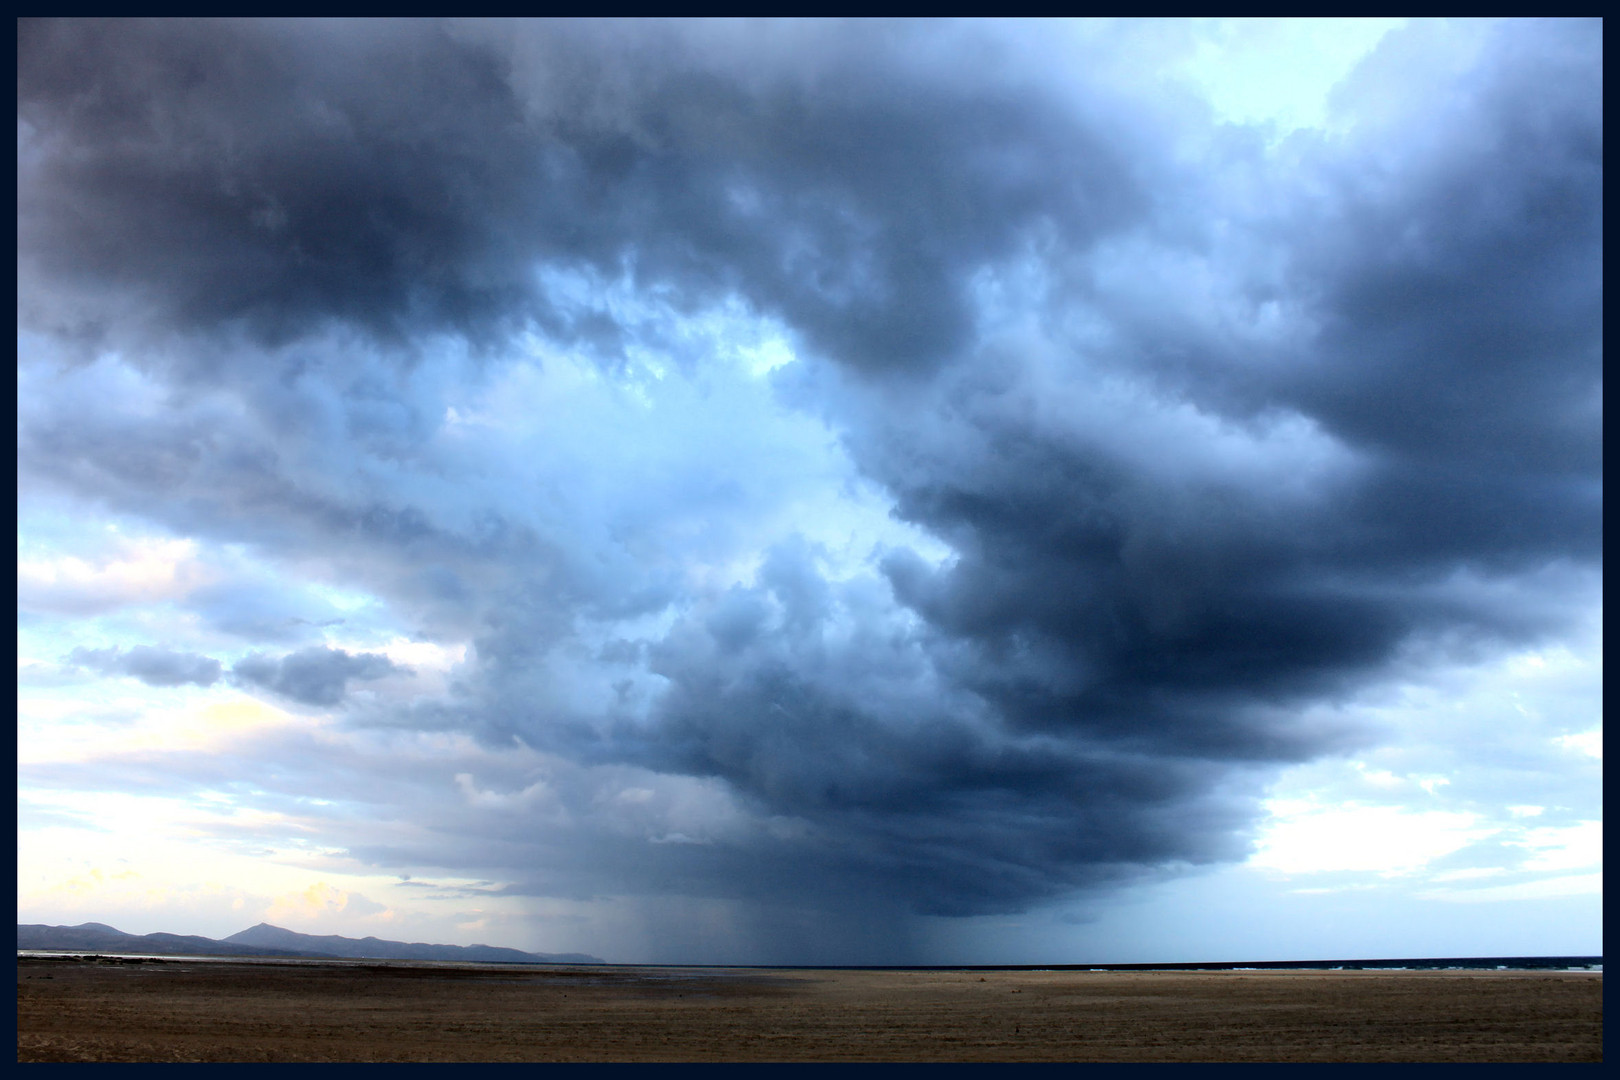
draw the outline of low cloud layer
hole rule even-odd
[[[173,687],[190,684],[202,687],[211,686],[221,678],[222,667],[219,661],[205,656],[142,645],[125,650],[115,648],[97,649],[76,648],[68,657],[68,662],[103,674],[131,676],[150,686],[159,687]]]
[[[1035,29],[938,26],[45,21],[19,27],[19,449],[21,489],[103,506],[209,545],[242,547],[289,577],[374,598],[403,636],[472,648],[442,692],[384,697],[349,712],[355,726],[469,733],[487,748],[706,786],[707,811],[601,847],[557,823],[605,811],[604,797],[455,788],[492,817],[454,855],[529,889],[785,898],[830,911],[997,913],[1161,870],[1242,858],[1274,770],[1377,739],[1331,709],[1417,667],[1555,639],[1591,606],[1601,577],[1601,27],[1582,21],[1499,25],[1425,85],[1403,56],[1451,48],[1420,24],[1391,35],[1338,92],[1346,133],[1299,132],[1278,143],[1106,70],[1107,36],[1076,41],[1065,65]],[[402,671],[382,654],[319,646],[235,661],[236,684],[314,707],[346,707],[349,687]],[[329,607],[219,584],[206,593],[207,619],[257,648],[336,622]],[[212,684],[218,662],[140,648],[76,653],[75,663],[161,685]],[[426,856],[368,840],[360,857],[382,867]]]
[[[278,659],[260,654],[249,654],[232,667],[232,676],[243,685],[264,689],[302,704],[314,706],[332,706],[341,703],[351,681],[373,680],[409,671],[400,668],[384,655],[367,653],[351,654],[343,650],[316,646],[294,652]]]

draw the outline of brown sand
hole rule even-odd
[[[1601,1061],[1602,974],[1541,972],[962,972],[628,968],[507,968],[368,963],[303,965],[182,961],[122,963],[18,958],[18,1061],[1404,1061]]]

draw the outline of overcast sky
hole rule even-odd
[[[1339,22],[873,23],[49,22],[18,25],[19,920],[225,935],[262,920],[310,932],[580,951],[623,962],[1051,963],[1601,953],[1602,49],[1598,22]]]

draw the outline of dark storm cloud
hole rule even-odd
[[[483,341],[529,320],[569,338],[595,338],[611,352],[619,330],[604,313],[566,302],[536,280],[535,261],[677,289],[688,304],[736,290],[787,321],[825,351],[863,367],[930,366],[957,349],[972,329],[967,278],[980,262],[1008,252],[1042,226],[1080,237],[1123,226],[1140,204],[1121,159],[1053,103],[868,65],[834,65],[817,88],[779,79],[752,90],[695,64],[681,35],[668,32],[662,59],[613,47],[612,27],[580,24],[457,31],[437,23],[134,22],[24,22],[19,31],[20,245],[29,274],[80,300],[29,291],[22,311],[38,324],[96,339],[111,330],[82,301],[125,290],[178,327],[245,325],[266,341],[289,341],[330,320],[397,340],[445,328]],[[538,99],[515,88],[511,65],[527,60],[549,76]],[[631,98],[606,111],[590,87],[627,81]],[[533,56],[510,56],[509,38],[533,46]]]
[[[237,662],[232,669],[232,674],[239,683],[263,688],[294,701],[311,706],[330,706],[339,704],[346,694],[349,682],[355,680],[374,680],[397,674],[410,674],[383,654],[363,653],[351,654],[341,649],[314,646],[291,653],[279,659],[254,653]]]
[[[1213,135],[1197,168],[1175,164],[1157,120],[1011,76],[990,51],[922,52],[922,26],[808,30],[800,65],[707,52],[702,34],[661,25],[27,24],[19,34],[19,322],[44,333],[115,341],[163,330],[223,342],[245,327],[256,344],[191,349],[165,419],[138,430],[62,408],[27,413],[19,446],[26,472],[189,529],[299,557],[344,556],[404,610],[474,634],[478,664],[452,703],[400,715],[586,761],[723,779],[750,810],[804,827],[741,846],[667,844],[594,863],[611,888],[661,887],[953,912],[1006,910],[1155,867],[1238,857],[1266,767],[1327,753],[1369,736],[1322,722],[1320,711],[1388,678],[1413,645],[1490,649],[1558,632],[1601,567],[1601,33],[1588,22],[1501,27],[1470,74],[1413,119],[1336,143],[1303,134],[1277,158],[1243,135]],[[841,430],[847,453],[893,497],[896,513],[954,549],[943,565],[896,547],[870,573],[835,582],[812,544],[777,544],[752,584],[698,597],[595,520],[525,518],[533,487],[513,462],[505,488],[463,460],[458,484],[424,448],[446,404],[414,380],[427,360],[391,364],[392,343],[439,331],[488,343],[521,326],[608,356],[638,333],[600,298],[623,281],[638,295],[693,314],[733,294],[787,326],[810,360],[777,385]],[[676,618],[661,641],[590,650],[662,680],[642,709],[562,705],[578,620],[667,610]],[[236,677],[308,704],[337,704],[349,680],[389,674],[386,658],[318,649],[239,663]],[[530,852],[512,835],[462,849],[466,860]],[[236,411],[199,404],[205,388],[243,399]]]
[[[311,24],[202,22],[183,23],[47,21],[19,25],[19,129],[37,134],[41,165],[19,221],[40,271],[94,288],[137,287],[164,317],[207,325],[240,318],[269,338],[301,337],[313,319],[352,319],[380,332],[402,333],[420,316],[470,328],[515,299],[514,277],[482,249],[499,242],[481,208],[501,205],[501,185],[530,171],[502,167],[502,126],[515,120],[490,59],[440,45],[443,36],[406,26],[332,32]]]
[[[204,687],[213,685],[221,677],[222,667],[218,660],[204,656],[141,645],[122,651],[116,648],[98,649],[75,648],[67,659],[69,663],[108,674],[132,676],[151,686],[170,687],[191,684]]]

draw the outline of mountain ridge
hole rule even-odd
[[[459,946],[391,941],[370,936],[360,940],[336,935],[309,935],[262,923],[221,940],[160,932],[143,935],[130,935],[106,924],[89,922],[73,926],[55,926],[43,924],[18,924],[18,949],[138,952],[155,952],[175,955],[256,956],[321,959],[393,959],[504,963],[601,964],[600,958],[578,953],[537,953],[486,945]]]
[[[314,951],[345,958],[383,958],[525,963],[603,963],[599,958],[579,953],[543,954],[481,944],[461,946],[385,940],[374,936],[358,939],[337,935],[308,935],[263,922],[222,940],[227,943],[267,948],[282,948]]]

